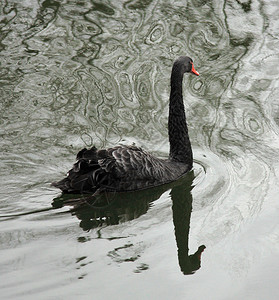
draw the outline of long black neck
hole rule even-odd
[[[188,169],[192,168],[193,160],[192,150],[191,145],[189,138],[184,106],[183,101],[182,88],[183,74],[181,65],[175,63],[172,70],[171,79],[171,87],[169,107],[169,116],[168,127],[170,147],[170,153],[169,155],[170,159],[188,164]]]

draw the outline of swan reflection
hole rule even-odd
[[[191,192],[194,175],[191,171],[190,173],[174,183],[136,192],[114,193],[107,193],[92,197],[93,196],[81,197],[81,196],[65,194],[60,197],[54,199],[52,205],[56,208],[64,206],[72,206],[71,213],[77,217],[80,221],[80,227],[85,231],[105,225],[115,225],[135,219],[146,213],[155,200],[159,199],[162,194],[169,190],[172,201],[172,206],[174,229],[177,247],[178,261],[182,274],[192,274],[201,267],[201,254],[205,248],[204,244],[200,246],[195,253],[189,255],[189,249],[188,245],[191,213],[192,211],[192,196]]]

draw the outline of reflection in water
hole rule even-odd
[[[80,220],[80,226],[83,230],[88,231],[93,228],[104,226],[115,225],[135,219],[146,213],[154,201],[160,198],[163,193],[171,189],[170,195],[173,203],[172,207],[173,213],[173,220],[178,251],[178,259],[181,270],[184,274],[192,274],[200,268],[201,260],[201,254],[206,247],[202,244],[194,254],[190,255],[188,246],[190,223],[192,208],[192,196],[191,192],[194,176],[193,171],[176,182],[158,187],[135,192],[117,193],[111,193],[101,194],[97,197],[78,197],[75,195],[63,195],[53,200],[53,207],[58,208],[67,205],[73,206],[72,213]]]
[[[174,186],[171,191],[171,198],[173,202],[172,208],[173,212],[173,220],[178,251],[178,259],[181,270],[184,274],[191,274],[200,268],[201,260],[201,254],[204,250],[206,246],[201,245],[195,253],[191,255],[188,255],[189,250],[188,243],[189,237],[190,221],[192,209],[192,196],[191,192],[192,186],[192,178],[187,178],[188,180],[179,184]]]

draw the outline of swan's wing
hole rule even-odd
[[[133,146],[117,146],[113,148],[98,150],[94,147],[88,150],[84,149],[79,152],[77,156],[77,161],[68,173],[67,177],[60,181],[52,184],[65,192],[71,193],[76,192],[80,193],[85,192],[93,193],[99,190],[123,191],[143,189],[151,186],[155,186],[175,179],[175,170],[165,161],[157,158],[140,148]]]
[[[97,153],[98,164],[105,172],[104,176],[105,178],[104,182],[107,182],[107,188],[120,191],[123,190],[135,190],[145,188],[152,185],[157,185],[163,180],[164,174],[168,171],[160,159],[153,156],[139,147],[131,146],[118,146],[104,150],[99,150]]]
[[[108,150],[101,150],[97,152],[98,163],[102,169],[111,174],[118,179],[143,180],[159,180],[168,174],[165,173],[169,171],[164,161],[155,157],[141,148],[133,146],[117,146],[117,147],[106,149]]]

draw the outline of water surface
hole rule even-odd
[[[159,1],[84,1],[66,0],[26,1],[10,0],[0,2],[0,64],[0,129],[1,165],[0,198],[1,298],[8,299],[172,299],[277,299],[279,295],[277,284],[279,277],[277,262],[279,258],[278,193],[279,107],[278,103],[279,53],[278,16],[279,4],[275,1]],[[194,171],[176,184],[121,198],[102,212],[87,208],[77,212],[66,206],[52,206],[54,199],[60,196],[60,192],[49,186],[51,182],[61,178],[74,162],[76,153],[84,147],[135,143],[162,157],[168,156],[167,120],[170,70],[173,62],[180,54],[193,57],[195,65],[201,76],[184,76],[184,95],[189,131],[195,158]],[[189,255],[194,253],[200,245],[206,245],[200,270],[189,267]]]

